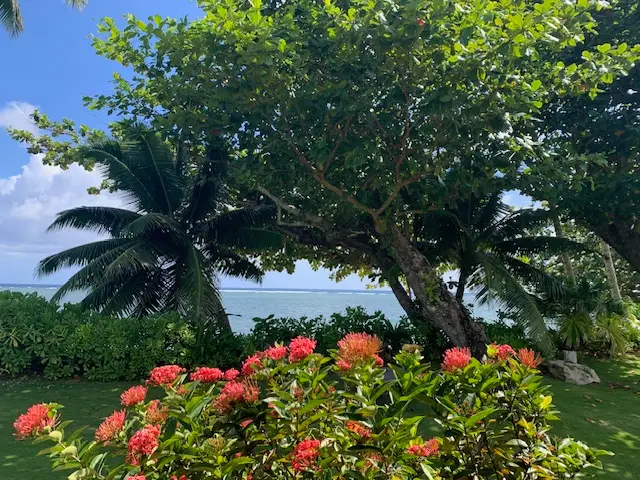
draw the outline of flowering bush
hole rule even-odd
[[[378,354],[380,340],[368,334],[347,334],[329,358],[314,352],[316,342],[299,336],[287,346],[275,345],[248,358],[240,371],[201,367],[189,374],[179,366],[169,365],[152,370],[147,383],[163,387],[165,394],[161,400],[146,401],[146,387],[134,387],[121,396],[124,409],[115,412],[98,427],[91,441],[65,431],[67,423],[61,422],[56,403],[35,405],[14,422],[18,438],[31,436],[54,442],[52,447],[42,451],[51,457],[55,468],[72,469],[71,480],[94,479],[163,480],[238,479],[242,480],[323,478],[464,480],[469,479],[522,480],[575,478],[584,468],[601,465],[597,457],[603,453],[571,439],[555,440],[549,434],[548,420],[556,419],[551,399],[536,369],[540,359],[530,350],[492,344],[484,361],[474,360],[465,348],[446,351],[440,370],[435,372],[423,363],[419,347],[409,345],[395,357],[396,362],[386,371]],[[434,422],[440,426],[440,436],[423,435]]]

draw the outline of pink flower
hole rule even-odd
[[[213,403],[213,407],[220,413],[224,414],[232,412],[233,403],[253,403],[259,399],[259,388],[255,385],[245,382],[228,381],[225,385],[220,393]]]
[[[289,349],[289,360],[291,363],[299,361],[304,359],[313,353],[316,347],[317,343],[316,341],[308,338],[299,336],[295,338],[290,342]]]
[[[151,424],[160,424],[167,420],[168,414],[168,407],[162,406],[159,400],[152,400],[149,404],[146,411],[145,416],[146,421]]]
[[[433,438],[422,444],[413,445],[407,448],[407,453],[418,456],[423,457],[427,457],[435,455],[438,453],[440,445],[438,439]]]
[[[461,369],[465,367],[470,363],[471,359],[471,353],[469,348],[454,347],[449,349],[445,351],[444,358],[441,367],[444,371],[451,372]]]
[[[240,427],[244,429],[245,428],[249,426],[249,425],[253,423],[253,419],[248,419],[241,422],[240,423]]]
[[[136,475],[127,477],[127,480],[146,480],[146,476],[142,474],[138,475]]]
[[[384,365],[384,361],[378,354],[374,355],[374,362],[376,366],[380,366],[380,367]]]
[[[198,367],[192,374],[191,372],[190,379],[193,381],[200,381],[204,383],[214,383],[220,381],[224,375],[221,369],[216,368],[204,367]]]
[[[346,371],[350,370],[352,367],[352,365],[346,361],[342,359],[339,359],[336,363],[337,367],[341,370]]]
[[[105,419],[96,430],[95,435],[96,442],[108,442],[114,438],[122,429],[125,423],[126,417],[126,412],[123,410],[113,412],[110,416]]]
[[[171,478],[171,480],[189,480],[187,476],[186,475],[182,475],[178,478],[177,476],[173,475]]]
[[[423,27],[425,25],[425,21],[423,19],[419,18],[417,20],[417,24],[421,27]]]
[[[184,373],[186,371],[184,368],[177,365],[166,365],[157,367],[152,370],[147,381],[147,384],[160,386],[165,385],[169,385],[173,384],[180,374]]]
[[[355,421],[349,421],[346,426],[347,429],[363,439],[367,439],[371,438],[372,433],[370,429],[367,428],[360,423]]]
[[[343,361],[340,368],[345,367],[347,363],[352,367],[370,362],[372,359],[377,366],[383,360],[377,355],[382,347],[382,342],[375,336],[364,333],[349,333],[343,339],[338,342],[338,351],[337,355],[338,359]]]
[[[48,427],[52,429],[55,425],[56,421],[55,417],[49,415],[50,409],[49,404],[37,404],[30,407],[25,414],[20,415],[16,420],[13,425],[16,432],[16,436],[21,439],[32,436],[36,436],[40,434],[42,430]]]
[[[236,379],[240,374],[241,373],[237,370],[232,368],[232,369],[227,370],[224,374],[224,379],[228,381],[232,381]]]
[[[489,357],[496,358],[501,361],[507,360],[509,358],[516,355],[516,353],[510,345],[506,344],[495,344],[495,343],[488,346],[487,350],[487,354]]]
[[[127,462],[133,465],[139,465],[142,456],[147,456],[153,454],[159,445],[160,427],[155,425],[147,425],[133,435],[130,439],[128,445],[128,451]]]
[[[133,406],[140,403],[144,402],[147,394],[147,388],[143,386],[133,386],[121,394],[120,398],[122,406]]]
[[[316,460],[320,453],[320,440],[306,439],[299,443],[295,448],[292,455],[292,464],[294,471],[299,472],[297,471],[313,469]]]
[[[535,369],[543,362],[543,358],[538,354],[537,354],[531,349],[522,348],[518,350],[517,355],[520,363],[530,368]]]
[[[262,359],[262,352],[258,352],[253,355],[247,358],[243,364],[241,370],[242,374],[246,376],[250,376],[251,375],[261,368],[262,364],[261,357]]]
[[[280,360],[286,357],[288,351],[286,346],[281,346],[275,345],[265,350],[264,355],[269,358],[275,361]]]

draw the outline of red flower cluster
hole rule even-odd
[[[251,375],[261,368],[262,364],[262,352],[258,352],[246,359],[243,364],[241,370],[242,374],[246,376],[250,376]]]
[[[266,357],[276,361],[285,358],[288,352],[287,346],[274,345],[263,352]]]
[[[163,366],[157,367],[151,370],[149,377],[146,384],[159,386],[166,385],[171,385],[177,379],[179,375],[185,372],[184,368],[177,365],[167,365]]]
[[[444,358],[441,367],[444,371],[451,372],[464,368],[470,363],[472,355],[469,348],[454,347],[445,351]]]
[[[297,444],[292,455],[292,465],[295,472],[313,468],[315,462],[320,453],[320,440],[307,439]]]
[[[26,438],[33,435],[34,436],[40,434],[43,429],[47,427],[54,428],[57,418],[49,416],[49,405],[42,403],[44,404],[37,404],[30,407],[25,414],[20,415],[13,424],[17,438]]]
[[[531,349],[522,348],[518,350],[517,356],[520,362],[524,365],[530,368],[535,369],[543,362],[543,358],[538,354],[537,354]]]
[[[417,20],[417,24],[421,27],[423,27],[425,25],[425,21],[423,19],[419,18]]]
[[[187,475],[181,475],[179,478],[175,475],[171,477],[171,480],[190,480],[185,476]]]
[[[240,427],[244,429],[245,428],[249,426],[249,425],[253,423],[253,419],[247,419],[241,422],[240,423]]]
[[[495,343],[488,346],[487,352],[489,357],[496,358],[501,361],[507,360],[509,358],[516,355],[516,353],[510,345],[506,344],[495,344]]]
[[[363,333],[349,333],[343,339],[338,342],[338,360],[337,364],[340,369],[344,370],[348,370],[355,366],[374,360],[376,365],[382,365],[384,361],[376,354],[382,349],[382,342],[376,336]]]
[[[217,398],[213,401],[213,407],[220,413],[227,413],[231,412],[233,403],[252,403],[258,400],[259,396],[259,388],[255,385],[245,382],[228,381],[225,385]]]
[[[407,453],[418,456],[423,457],[427,457],[435,455],[438,453],[440,445],[438,440],[435,437],[422,444],[414,445],[407,448]]]
[[[354,433],[358,436],[366,440],[367,439],[371,438],[371,434],[372,434],[371,430],[367,428],[360,423],[355,421],[349,421],[346,426],[347,430],[348,430]]]
[[[145,416],[146,421],[151,424],[160,424],[167,420],[168,414],[168,407],[161,405],[159,400],[152,400],[149,404]]]
[[[227,370],[224,374],[224,379],[228,381],[232,381],[236,379],[240,374],[241,373],[237,370],[232,368],[232,369]]]
[[[291,363],[299,361],[304,359],[313,353],[316,347],[317,343],[316,341],[308,338],[299,336],[295,338],[290,342],[289,349],[289,360]]]
[[[146,480],[146,476],[142,474],[138,475],[136,475],[127,477],[127,480]]]
[[[140,403],[144,402],[147,394],[147,388],[143,386],[133,386],[121,394],[120,398],[122,406],[133,406]]]
[[[198,367],[190,376],[191,381],[200,381],[204,383],[214,383],[219,381],[223,378],[224,374],[221,370],[217,368],[203,367]]]
[[[122,429],[125,423],[126,417],[126,413],[123,409],[122,411],[115,411],[100,424],[95,433],[95,440],[99,442],[107,442],[113,439]]]
[[[128,445],[128,451],[127,462],[132,465],[140,465],[141,456],[152,455],[159,445],[160,427],[155,425],[147,425],[133,435],[130,439]]]

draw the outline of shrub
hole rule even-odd
[[[395,357],[392,379],[386,379],[378,353],[381,341],[367,334],[350,334],[340,341],[330,359],[314,352],[317,342],[304,337],[295,338],[286,349],[278,345],[248,358],[243,366],[244,375],[204,367],[188,376],[181,367],[171,365],[154,369],[149,376],[150,384],[161,385],[165,393],[159,401],[127,401],[127,408],[115,412],[98,427],[94,441],[86,441],[79,435],[66,433],[66,423],[61,421],[58,404],[36,405],[14,423],[18,437],[34,436],[54,444],[43,452],[51,457],[54,467],[71,469],[70,480],[95,478],[153,480],[322,478],[327,479],[461,479],[522,480],[574,478],[586,468],[601,465],[597,457],[603,453],[571,439],[553,440],[549,434],[548,420],[556,418],[551,399],[536,370],[539,360],[529,349],[516,352],[507,345],[489,346],[489,359],[483,363],[471,358],[468,349],[449,349],[445,354],[442,371],[431,371],[423,363],[419,349],[409,346]],[[434,420],[442,427],[440,437],[424,438],[419,434]],[[408,414],[417,405],[422,405],[425,414]]]

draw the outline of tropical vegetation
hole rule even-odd
[[[98,206],[76,207],[58,214],[48,231],[70,228],[95,232],[110,238],[71,248],[43,259],[37,270],[42,277],[72,266],[82,267],[55,293],[54,302],[74,291],[86,292],[79,306],[109,315],[138,317],[171,311],[186,315],[202,328],[212,322],[218,322],[223,328],[230,329],[228,318],[222,305],[218,289],[217,276],[221,274],[259,281],[264,273],[245,255],[236,253],[235,248],[246,252],[258,249],[281,248],[282,242],[279,234],[259,228],[275,217],[275,207],[268,203],[232,208],[227,204],[227,188],[223,180],[227,152],[213,144],[208,146],[202,157],[190,164],[187,149],[172,146],[142,126],[127,124],[117,129],[118,139],[92,139],[77,153],[95,164],[105,177],[105,186],[119,192],[128,208]]]
[[[17,0],[0,0],[0,24],[6,29],[10,36],[17,36],[23,32],[23,21],[20,6],[20,2]],[[87,0],[66,0],[66,3],[77,9],[82,9],[87,5]]]
[[[122,407],[104,420],[90,442],[76,434],[69,435],[58,404],[35,404],[14,421],[17,438],[33,437],[53,444],[40,453],[49,455],[55,468],[71,469],[71,478],[150,480],[164,478],[192,478],[194,473],[211,478],[339,478],[345,475],[356,478],[440,479],[481,478],[575,478],[589,467],[601,467],[599,457],[608,453],[568,438],[555,440],[549,433],[548,419],[555,418],[552,399],[537,372],[539,359],[531,349],[513,350],[509,345],[490,346],[488,362],[473,360],[469,349],[457,348],[446,350],[439,373],[424,365],[418,348],[410,345],[395,357],[392,379],[387,379],[378,352],[382,343],[374,336],[356,332],[341,339],[330,359],[314,353],[315,341],[299,336],[286,345],[277,344],[246,359],[241,372],[203,366],[189,373],[180,365],[165,365],[151,370],[146,385],[162,387],[164,394],[160,399],[147,400],[147,386],[134,386],[121,394]],[[442,426],[442,435],[428,439],[417,433],[427,419]],[[427,404],[431,417],[403,415],[416,403]]]

